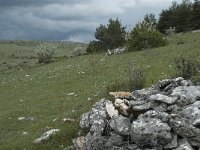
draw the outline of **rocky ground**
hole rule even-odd
[[[200,86],[195,86],[191,81],[180,78],[162,80],[156,84],[149,88],[135,91],[132,92],[132,96],[130,98],[126,99],[120,97],[116,98],[114,105],[110,100],[103,99],[98,102],[92,107],[91,111],[82,115],[80,122],[81,131],[79,137],[74,140],[74,145],[68,149],[85,150],[107,150],[105,149],[114,150],[161,150],[165,149],[186,150],[200,149]]]

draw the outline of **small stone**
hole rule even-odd
[[[27,119],[24,117],[19,117],[18,119],[19,121]]]
[[[59,118],[55,118],[54,120],[53,118],[53,122],[57,121],[58,119]]]
[[[179,115],[175,114],[170,114],[170,117],[173,118],[177,117]]]
[[[26,132],[21,133],[24,135],[28,135],[30,133]]]
[[[148,98],[152,101],[156,101],[163,102],[167,104],[172,104],[176,102],[178,98],[176,97],[171,97],[160,94],[155,94],[157,95],[152,95]]]
[[[28,117],[27,116],[26,121],[33,121],[35,119],[32,117]]]
[[[18,120],[20,121],[24,120],[29,121],[33,121],[35,119],[32,117],[19,117]]]
[[[61,130],[59,129],[53,129],[51,130],[50,130],[46,132],[39,138],[33,141],[33,143],[38,144],[44,141],[48,141],[47,140]]]
[[[67,95],[70,96],[76,94],[72,92]]]
[[[69,122],[75,122],[75,119],[68,118],[64,118],[63,121],[64,123]]]

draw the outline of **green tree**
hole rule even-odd
[[[154,19],[150,21],[146,19],[147,17],[146,15],[144,19],[144,20],[136,25],[136,26],[130,33],[128,41],[128,50],[131,51],[136,50],[140,50],[149,48],[153,48],[166,45],[166,41],[163,34],[162,34],[158,31],[157,30],[155,24],[154,26],[155,21]]]
[[[173,21],[174,20],[173,17],[174,19],[173,11],[171,10],[162,10],[161,14],[160,15],[158,24],[158,28],[161,33],[165,33],[165,30],[169,28],[170,27],[175,27],[175,25]]]
[[[192,29],[200,29],[200,0],[194,0],[194,2],[192,6],[192,10],[191,25]]]
[[[192,12],[192,4],[190,0],[183,0],[182,2],[177,9],[176,18],[177,19],[173,21],[177,22],[176,25],[177,23],[176,29],[177,27],[177,32],[185,32],[191,30],[190,28],[190,24],[192,23],[190,23]]]
[[[175,1],[173,1],[171,7],[170,5],[169,9],[163,10],[162,11],[160,15],[159,21],[158,24],[158,28],[160,32],[165,33],[165,30],[169,28],[170,27],[176,27],[176,31],[179,32],[183,32],[191,30],[191,22],[190,22],[192,14],[192,2],[189,0],[182,0],[182,2],[183,3],[179,4]]]
[[[123,26],[122,25],[118,18],[116,20],[112,19],[110,19],[107,25],[100,25],[100,26],[96,28],[95,37],[97,40],[98,41],[94,41],[90,42],[90,43],[87,50],[85,50],[89,53],[96,52],[106,51],[108,49],[112,49],[117,48],[124,45],[126,41],[125,39],[126,33],[125,29],[127,28]]]
[[[144,17],[144,21],[155,28],[157,28],[157,23],[156,16],[152,13],[148,14],[147,13]]]

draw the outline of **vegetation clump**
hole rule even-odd
[[[184,78],[185,79],[190,79],[195,78],[196,80],[200,70],[200,65],[199,61],[192,59],[187,58],[183,56],[181,56],[175,59],[176,65],[176,69],[177,71],[176,76],[180,76]]]
[[[55,51],[52,49],[57,48],[55,46],[50,43],[41,43],[39,47],[38,46],[39,52],[37,53],[38,57],[38,63],[45,64],[52,62],[53,55],[55,54]]]
[[[106,90],[108,94],[110,92],[113,91],[128,91],[139,90],[144,88],[146,83],[146,77],[144,68],[140,67],[142,68],[130,68],[130,65],[129,67],[128,76],[125,80],[121,81],[118,80],[116,81],[112,84],[108,86],[107,86]]]
[[[154,48],[166,45],[167,43],[167,42],[163,34],[159,32],[156,28],[157,28],[157,24],[156,22],[155,15],[151,14],[149,15],[147,14],[144,18],[144,20],[136,25],[130,33],[128,39],[128,49],[129,51],[146,49],[149,48]]]
[[[132,68],[129,73],[129,83],[131,88],[131,92],[133,90],[139,90],[143,88],[144,88],[144,87],[146,83],[146,79],[145,72],[144,68]]]
[[[182,3],[178,4],[175,0],[172,4],[168,9],[162,11],[160,15],[158,24],[158,28],[160,32],[165,33],[166,29],[171,28],[169,27],[174,27],[176,28],[176,32],[185,32],[193,30],[200,29],[200,1],[198,0],[194,0],[193,4],[190,0],[182,0]]]
[[[114,49],[120,47],[124,45],[126,41],[125,39],[126,35],[126,30],[125,32],[126,27],[122,26],[122,25],[118,18],[116,20],[112,19],[110,19],[108,24],[107,25],[107,26],[101,24],[100,26],[96,28],[95,37],[98,40],[96,41],[91,41],[86,51],[89,53],[98,52],[106,51],[108,49]]]
[[[85,54],[85,51],[83,47],[78,46],[78,47],[75,48],[72,53],[74,57],[77,57],[82,55]]]

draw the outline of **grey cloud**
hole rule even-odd
[[[66,3],[70,4],[71,3],[84,2],[84,0],[80,1],[82,0],[4,0],[0,1],[0,7],[5,7],[20,6],[38,6],[54,3],[59,3],[61,4]]]
[[[0,39],[25,39],[29,40],[33,39],[46,40],[62,40],[85,41],[91,41],[94,37],[95,28],[101,24],[106,24],[109,18],[114,18],[119,17],[122,21],[123,24],[132,27],[136,23],[143,18],[144,15],[148,12],[152,12],[158,14],[162,8],[167,8],[172,0],[108,0],[43,0],[7,0],[3,1],[0,1]]]

